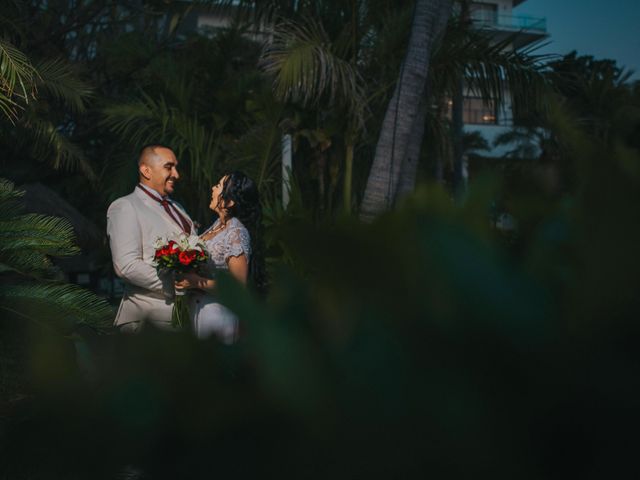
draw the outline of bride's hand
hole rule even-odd
[[[200,288],[199,285],[204,279],[195,273],[190,272],[188,273],[184,273],[177,277],[175,283],[175,288],[180,289],[189,289]]]

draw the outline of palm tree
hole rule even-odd
[[[94,294],[77,286],[63,282],[59,271],[52,262],[51,257],[67,257],[80,253],[75,243],[73,229],[67,220],[43,215],[22,213],[21,199],[23,192],[16,189],[10,180],[0,179],[0,222],[2,226],[0,234],[0,309],[7,318],[33,321],[68,332],[72,328],[82,324],[103,330],[112,322],[113,311],[105,301]]]
[[[0,109],[4,115],[0,119],[0,137],[5,153],[5,173],[19,171],[28,160],[46,164],[54,170],[76,171],[91,179],[96,180],[95,170],[73,138],[79,123],[79,117],[86,112],[87,105],[93,94],[93,90],[81,77],[65,53],[56,48],[59,38],[39,37],[50,30],[67,39],[68,29],[56,23],[53,14],[36,2],[4,2],[0,8],[0,30],[4,37],[0,42]],[[104,6],[91,5],[74,12],[74,16],[60,15],[72,23],[90,11],[95,16]]]
[[[460,128],[461,116],[454,113],[453,124],[447,127],[445,101],[457,98],[458,110],[460,105],[460,79],[464,78],[466,88],[490,102],[500,103],[510,94],[517,111],[539,110],[543,108],[549,83],[545,74],[547,61],[551,56],[534,54],[539,45],[535,44],[523,49],[512,49],[513,36],[496,43],[490,35],[473,29],[471,24],[463,18],[453,17],[448,23],[441,40],[434,44],[429,72],[423,94],[415,105],[421,112],[416,118],[411,130],[405,125],[405,143],[399,142],[398,132],[401,125],[395,125],[395,116],[390,120],[386,116],[379,142],[384,142],[386,157],[380,157],[379,164],[385,166],[380,170],[372,169],[368,185],[369,192],[363,201],[363,218],[370,218],[381,211],[392,206],[399,197],[413,190],[416,180],[417,164],[425,130],[432,135],[427,141],[437,145],[434,150],[440,152],[438,162],[442,166],[443,157],[459,157],[464,149]],[[389,148],[389,133],[384,134],[386,128],[395,131],[397,148],[406,148],[402,163]],[[377,210],[367,215],[365,205],[376,206]],[[395,105],[390,102],[389,109]],[[377,198],[372,194],[377,191]]]
[[[357,68],[355,60],[357,46],[351,45],[348,50],[336,40],[332,41],[321,23],[311,19],[307,19],[302,22],[282,21],[273,30],[273,40],[266,48],[261,59],[265,71],[273,77],[274,94],[279,100],[296,102],[304,107],[317,107],[322,104],[323,109],[333,109],[344,113],[344,140],[345,144],[343,182],[343,211],[348,214],[351,210],[354,151],[359,132],[363,126],[366,106],[363,82]],[[355,27],[351,23],[344,27],[346,32]],[[351,22],[356,22],[357,18],[352,18]]]
[[[607,142],[616,137],[616,133],[626,131],[632,137],[633,128],[640,116],[637,93],[638,83],[631,80],[633,73],[618,65],[614,60],[604,59],[596,59],[591,56],[580,56],[574,51],[550,63],[548,76],[554,89],[560,96],[562,102],[589,134]]]
[[[94,89],[79,76],[75,68],[67,61],[61,58],[39,61],[36,65],[38,74],[36,98],[29,105],[20,116],[10,137],[16,150],[29,151],[32,158],[43,161],[55,170],[81,173],[94,182],[97,178],[94,166],[86,157],[81,147],[73,139],[75,129],[80,117],[86,113],[88,103],[93,96]]]
[[[395,67],[398,48],[404,48],[408,15],[412,1],[335,0],[292,2],[274,0],[266,3],[279,15],[273,34],[273,42],[265,48],[261,65],[272,75],[275,95],[302,109],[308,116],[299,127],[306,131],[332,131],[331,150],[314,156],[320,159],[328,155],[332,160],[339,159],[339,170],[329,169],[330,176],[337,174],[342,180],[342,211],[349,213],[361,190],[359,185],[361,174],[356,158],[362,160],[361,165],[367,165],[369,157],[369,145],[378,126],[369,120],[375,119],[375,111],[386,96],[390,85],[388,72]]]
[[[424,128],[420,125],[425,116],[419,115],[426,85],[430,62],[435,43],[445,26],[451,13],[452,0],[416,0],[410,40],[393,96],[390,101],[386,112],[361,207],[360,217],[365,220],[370,220],[376,215],[392,205],[396,197],[401,171],[413,172],[417,158],[409,157],[419,151]],[[410,145],[412,139],[417,142],[418,146]]]
[[[323,219],[326,212],[333,213],[332,205],[339,182],[342,183],[342,211],[349,213],[353,203],[354,165],[357,141],[362,136],[365,100],[360,72],[362,65],[369,61],[361,56],[365,35],[370,29],[368,2],[363,0],[342,1],[338,0],[296,2],[274,0],[265,2],[215,2],[223,6],[238,3],[252,8],[237,13],[251,13],[243,19],[262,28],[269,25],[270,43],[264,48],[260,66],[269,74],[273,91],[271,95],[273,107],[252,119],[257,123],[247,124],[248,133],[240,137],[239,148],[233,148],[232,153],[239,164],[270,157],[274,154],[277,161],[282,152],[268,148],[275,143],[273,133],[291,134],[295,151],[304,150],[309,161],[296,167],[301,175],[291,182],[291,188],[306,187],[308,177],[317,183],[317,197],[311,202],[316,208],[309,209]],[[279,209],[277,197],[271,187],[268,203]],[[280,177],[275,168],[269,168],[271,174],[264,180],[272,182]],[[392,12],[398,2],[389,2]],[[261,165],[274,165],[270,162],[259,161]]]

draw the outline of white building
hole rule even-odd
[[[481,2],[472,2],[470,14],[475,27],[488,32],[499,42],[513,36],[513,48],[521,48],[544,39],[548,37],[546,19],[513,14],[513,9],[527,0],[485,0]],[[465,124],[465,131],[479,131],[491,146],[496,137],[513,126],[513,119],[511,102],[506,94],[507,100],[501,105],[487,105],[482,98],[468,90],[464,92],[463,120]],[[490,152],[490,156],[501,156],[510,149],[504,146],[495,148]]]

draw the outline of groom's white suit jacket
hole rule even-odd
[[[115,200],[110,206],[107,212],[107,229],[115,272],[125,283],[125,291],[114,324],[124,330],[137,331],[144,322],[151,322],[160,327],[166,327],[170,324],[174,293],[173,280],[170,276],[159,277],[152,263],[155,251],[154,244],[157,238],[177,235],[182,230],[166,212],[160,203],[151,198],[139,188],[135,188],[133,193]],[[191,224],[192,232],[196,232],[193,223],[182,207],[173,202]]]

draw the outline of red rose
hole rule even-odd
[[[196,252],[194,250],[190,250],[188,251],[184,251],[180,252],[178,258],[180,263],[186,266],[188,266],[195,260],[196,256]]]
[[[178,252],[179,250],[179,248],[176,242],[172,240],[173,241],[169,241],[168,246],[168,254],[174,254]]]

